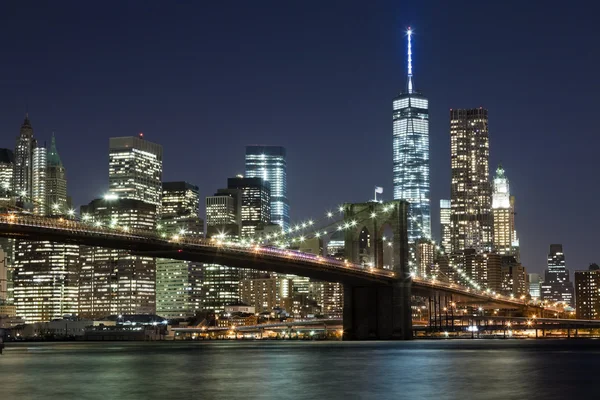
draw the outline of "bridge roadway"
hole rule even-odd
[[[394,271],[367,267],[326,257],[290,250],[256,246],[249,247],[234,243],[214,240],[180,237],[164,238],[150,231],[121,228],[112,228],[92,225],[73,220],[42,217],[25,214],[0,214],[0,236],[26,240],[45,240],[56,242],[127,250],[136,255],[211,263],[241,268],[248,268],[302,276],[320,280],[358,286],[381,285],[391,285],[401,280]],[[491,295],[485,292],[450,283],[417,277],[407,277],[403,280],[412,280],[411,287],[412,294],[418,296],[451,295],[454,302],[469,301],[489,308],[520,309],[529,306],[527,302],[500,295]]]

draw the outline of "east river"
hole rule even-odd
[[[386,342],[227,341],[196,342],[8,343],[0,360],[0,399],[233,399],[505,399],[585,399],[598,398],[598,372],[600,368],[600,340],[441,340],[435,341]]]

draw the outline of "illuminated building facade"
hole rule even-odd
[[[16,241],[15,254],[14,299],[17,315],[21,317],[28,323],[48,321],[55,319],[60,319],[67,315],[77,315],[78,309],[79,245],[63,244],[48,242]]]
[[[49,215],[64,215],[69,207],[67,193],[67,185],[65,169],[63,165],[57,150],[55,137],[52,135],[50,148],[47,155],[46,180],[46,213]]]
[[[164,318],[171,319],[192,317],[198,312],[202,310],[202,281],[203,267],[202,263],[181,260],[165,259],[156,259],[156,313]],[[185,182],[163,182],[162,203],[159,231],[164,233],[168,236],[181,235],[185,237],[200,238],[204,237],[204,222],[199,216],[199,194],[198,187]]]
[[[241,228],[240,234],[241,238],[254,236],[257,228],[262,225],[263,226],[270,223],[271,213],[271,199],[269,182],[261,178],[249,178],[237,177],[228,179],[228,189],[239,190],[241,194],[240,216]]]
[[[275,308],[284,306],[283,300],[289,297],[293,285],[292,280],[284,277],[270,277],[266,276],[261,278],[243,279],[240,283],[240,293],[241,301],[255,307],[256,312],[269,312]]]
[[[588,271],[575,271],[575,286],[576,294],[575,299],[576,319],[596,320],[600,319],[600,267],[596,264],[590,264]]]
[[[33,172],[32,168],[33,154],[34,148],[38,145],[33,135],[33,129],[27,114],[21,127],[19,135],[17,138],[14,156],[14,161],[13,178],[12,182],[14,191],[20,195],[28,199],[32,197],[32,178]]]
[[[82,246],[79,292],[79,315],[85,318],[97,318],[117,314],[153,314],[156,310],[155,279],[156,267],[154,258],[130,255],[126,250],[119,250]],[[81,217],[84,222],[100,226],[120,227],[137,229],[156,230],[156,206],[139,200],[113,198],[108,195],[106,199],[97,199],[85,206],[81,206]]]
[[[11,197],[10,192],[12,189],[13,176],[14,162],[14,154],[12,150],[8,149],[0,148],[0,204],[4,203],[9,201]]]
[[[219,189],[215,195],[206,197],[206,209],[207,237],[226,237],[232,239],[238,239],[241,231],[241,205],[242,191],[238,189]],[[204,294],[204,309],[222,312],[227,305],[238,302],[240,298],[240,281],[241,273],[239,269],[216,264],[205,264],[203,272],[204,276],[203,290]]]
[[[423,239],[419,239],[416,243],[416,271],[418,276],[426,277],[432,274],[434,263],[434,259],[436,252],[436,247],[435,243],[429,240]]]
[[[534,273],[530,273],[529,276],[529,293],[532,300],[536,301],[540,300],[541,296],[541,286],[542,282],[540,274]]]
[[[6,304],[8,299],[8,282],[9,272],[7,259],[5,251],[0,246],[0,305]]]
[[[431,239],[430,184],[429,145],[429,115],[427,98],[413,89],[412,74],[412,32],[409,27],[408,34],[408,77],[407,90],[393,100],[393,195],[394,199],[408,200],[409,204],[408,236],[409,242],[413,243],[420,238]]]
[[[517,298],[521,298],[521,296],[529,296],[529,277],[524,266],[519,263],[514,256],[507,255],[509,256],[502,256],[503,263],[502,264],[502,275],[503,279],[502,284],[502,290],[503,294]]]
[[[542,296],[542,300],[552,303],[561,302],[569,305],[573,305],[573,285],[570,280],[569,271],[566,267],[562,244],[550,244],[550,252],[548,256],[548,265],[545,274],[544,281],[541,286]]]
[[[206,211],[207,237],[210,238],[217,235],[221,235],[224,237],[239,238],[241,230],[241,206],[242,192],[238,189],[218,189],[214,196],[210,196],[206,197]]]
[[[284,147],[276,146],[247,146],[245,158],[245,176],[248,178],[261,178],[268,183],[270,187],[271,205],[271,222],[279,225],[284,229],[288,229],[290,221],[289,210],[289,202],[287,196],[287,170],[286,151]]]
[[[440,230],[441,228],[440,242],[442,249],[446,252],[450,252],[451,248],[451,201],[446,199],[440,199]]]
[[[163,167],[162,163],[163,151],[162,146],[148,141],[143,138],[143,133],[135,137],[120,137],[110,138],[109,145],[109,192],[121,198],[139,200],[152,204],[159,208],[161,204],[162,182],[162,173]]]
[[[499,166],[496,171],[494,179],[494,186],[492,198],[493,234],[494,250],[500,254],[505,255],[517,255],[518,241],[515,228],[514,213],[514,197],[510,195],[509,182],[506,176],[503,167]]]
[[[451,163],[452,178],[451,187],[451,252],[457,253],[467,249],[474,249],[479,252],[492,251],[492,241],[491,186],[489,180],[489,147],[488,124],[488,110],[481,108],[476,109],[454,109],[450,111]]]
[[[46,215],[47,208],[46,207],[46,181],[47,159],[47,152],[45,147],[37,147],[33,149],[32,170],[32,190],[33,210],[34,214],[41,215]]]

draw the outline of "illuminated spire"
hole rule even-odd
[[[407,53],[408,61],[408,93],[412,93],[413,91],[412,76],[412,47],[411,43],[412,31],[410,27],[409,26],[407,31],[408,41],[408,49]]]

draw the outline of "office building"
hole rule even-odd
[[[233,190],[239,190],[241,193],[240,216],[241,227],[240,236],[243,238],[253,237],[256,231],[259,226],[264,226],[270,223],[271,213],[271,199],[269,182],[261,178],[251,178],[237,177],[228,179],[228,189]]]
[[[47,154],[47,160],[45,176],[46,180],[46,185],[45,189],[46,193],[46,214],[51,215],[65,215],[68,211],[71,205],[68,203],[67,188],[66,173],[56,146],[56,140],[54,134],[52,136],[50,148]]]
[[[0,148],[0,205],[5,204],[10,201],[11,197],[12,184],[13,180],[14,158],[14,154],[12,150],[8,149]]]
[[[159,230],[164,231],[172,235],[183,231],[184,235],[191,235],[194,237],[204,237],[204,222],[199,213],[199,208],[200,200],[198,187],[186,182],[178,181],[180,182],[164,182],[162,185],[162,205],[160,219]]]
[[[518,241],[515,228],[515,222],[514,217],[515,213],[514,206],[514,196],[510,195],[509,181],[506,176],[503,167],[499,166],[496,171],[494,179],[494,186],[492,198],[493,234],[494,250],[500,254],[505,255],[513,255],[518,257]]]
[[[534,273],[530,273],[529,276],[529,293],[532,301],[539,301],[541,297],[541,286],[542,282],[540,274]]]
[[[434,242],[430,240],[422,239],[418,239],[416,243],[416,270],[417,276],[424,277],[430,276],[433,271],[434,259],[436,252],[436,246]]]
[[[8,268],[8,264],[6,254],[0,246],[0,305],[6,304],[8,299],[8,275],[9,271]]]
[[[560,302],[572,306],[573,302],[573,296],[574,292],[572,283],[570,280],[569,271],[566,267],[565,262],[565,256],[563,252],[563,248],[561,244],[550,244],[550,252],[548,256],[548,266],[545,272],[544,281],[541,286],[542,294],[542,300],[551,303]]]
[[[524,266],[519,263],[514,256],[506,255],[502,257],[502,291],[504,295],[511,296],[516,298],[527,297],[529,294],[529,277]]]
[[[278,146],[247,146],[245,160],[245,177],[250,178],[261,178],[268,183],[270,187],[271,205],[271,222],[279,225],[284,229],[288,229],[290,221],[289,207],[289,202],[287,196],[287,169],[286,152],[285,148]]]
[[[32,166],[34,149],[38,146],[33,134],[33,130],[27,113],[25,119],[21,127],[20,132],[17,138],[14,156],[14,161],[13,178],[12,182],[14,191],[21,197],[21,202],[25,202],[32,197],[32,177],[33,173]]]
[[[238,189],[219,189],[214,196],[206,197],[206,208],[207,238],[220,238],[239,239],[241,228],[241,213],[242,191]],[[240,301],[240,284],[241,273],[240,269],[214,264],[204,264],[203,277],[204,309],[219,312],[223,311],[226,306]]]
[[[596,264],[591,264],[587,271],[575,271],[575,286],[576,294],[575,298],[576,318],[579,319],[595,320],[600,319],[600,267]]]
[[[141,132],[137,137],[120,137],[110,138],[109,145],[109,192],[121,198],[138,200],[155,205],[158,209],[161,205],[162,181],[162,164],[163,150],[161,145],[145,140]]]
[[[71,244],[64,244],[42,241],[17,241],[15,251],[14,299],[17,315],[21,317],[28,323],[48,321],[71,315],[77,315],[78,309],[79,246]]]
[[[265,312],[271,312],[275,307],[283,308],[284,304],[283,300],[289,297],[293,284],[291,280],[285,277],[280,277],[276,276],[270,277],[267,275],[259,278],[243,279],[240,283],[240,297],[242,302],[255,307],[256,312],[260,313]]]
[[[450,111],[451,163],[452,178],[451,187],[451,253],[457,253],[466,249],[474,249],[478,252],[491,251],[492,243],[491,186],[489,180],[489,148],[488,125],[488,110],[481,108],[476,109],[454,109]]]
[[[41,215],[41,216],[46,215],[47,208],[46,207],[46,181],[47,159],[47,152],[45,147],[37,147],[33,149],[32,168],[32,196],[33,210],[34,214]]]
[[[414,243],[419,238],[431,239],[430,190],[429,141],[429,115],[427,98],[413,89],[412,58],[412,32],[409,27],[408,34],[408,73],[406,90],[393,100],[393,173],[394,199],[408,200],[409,204],[408,237],[410,243]]]
[[[156,264],[154,258],[131,255],[125,250],[118,250],[85,246],[81,246],[81,262],[79,292],[79,315],[85,318],[96,318],[118,314],[154,314],[156,309],[155,281]],[[152,231],[156,229],[156,205],[139,200],[108,197],[96,199],[81,208],[81,217],[84,222],[96,225],[125,229],[140,229]]]
[[[322,282],[321,289],[321,294],[319,303],[323,317],[329,319],[341,319],[343,312],[343,285],[335,282]],[[337,231],[330,236],[330,237],[325,248],[326,256],[341,260],[345,259],[345,236],[343,231]]]
[[[451,248],[451,201],[446,199],[440,199],[440,240],[441,248],[446,252],[450,252]]]
[[[202,279],[203,267],[202,263],[181,260],[167,259],[156,259],[156,313],[163,318],[172,319],[192,317],[202,309]],[[161,213],[159,230],[169,236],[176,235],[182,235],[189,238],[204,238],[203,220],[199,216],[199,194],[198,187],[185,182],[164,182],[163,185]]]
[[[222,238],[226,237],[231,238],[239,238],[241,230],[241,214],[242,192],[238,189],[219,189],[214,195],[206,197],[206,232],[208,238],[218,236]]]

